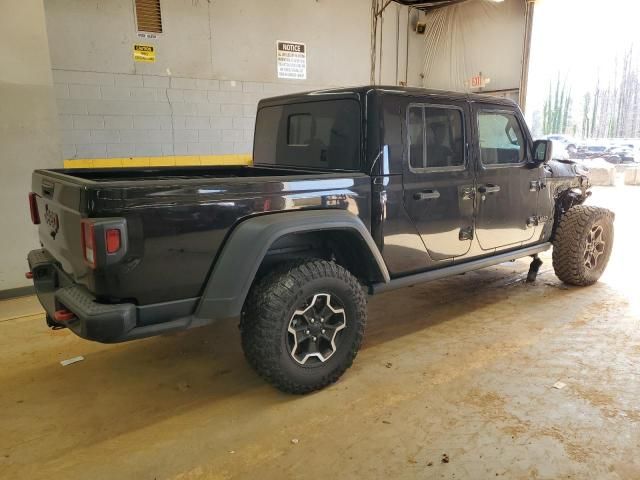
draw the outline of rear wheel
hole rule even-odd
[[[553,243],[553,265],[555,272],[559,279],[566,283],[579,286],[591,285],[598,280],[606,268],[610,255],[614,237],[613,220],[614,216],[612,212],[606,209],[581,205],[572,207],[561,217]]]
[[[252,288],[246,302],[241,324],[243,350],[248,361],[260,376],[282,391],[299,394],[306,393],[322,388],[336,381],[351,365],[360,347],[366,322],[366,296],[357,279],[341,266],[331,262],[320,260],[307,260],[287,263],[278,267],[257,282]]]

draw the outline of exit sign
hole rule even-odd
[[[484,88],[491,81],[490,78],[485,77],[482,73],[477,74],[479,75],[472,76],[469,82],[470,87],[473,88]]]

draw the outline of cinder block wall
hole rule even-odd
[[[257,103],[261,98],[315,88],[307,83],[303,86],[286,84],[135,74],[120,74],[54,70],[53,75],[60,122],[63,154],[65,159],[131,157],[186,156],[232,154],[246,154],[251,152]]]
[[[61,139],[65,159],[241,154],[250,154],[256,102],[263,97],[317,88],[368,84],[370,80],[371,0],[215,0],[160,0],[163,31],[154,38],[140,38],[136,24],[134,0],[104,0],[97,2],[74,0],[48,0],[44,3],[61,127]],[[381,67],[376,74],[376,83],[393,85],[404,79],[408,84],[467,91],[469,78],[481,71],[492,78],[490,89],[515,88],[519,85],[524,14],[524,3],[520,0],[508,0],[502,3],[468,2],[434,13],[434,17],[456,19],[438,39],[413,32],[418,13],[393,2],[386,7],[382,24]],[[303,42],[307,48],[307,80],[280,80],[276,72],[276,42],[280,40]],[[155,63],[134,62],[132,53],[134,43],[152,44],[156,50]],[[431,45],[434,49],[425,65],[425,47]]]
[[[370,56],[370,0],[273,0],[161,1],[163,32],[152,39],[139,39],[134,12],[134,0],[112,0],[97,2],[83,2],[76,0],[47,0],[45,4],[56,97],[60,118],[63,155],[65,159],[95,159],[133,157],[202,156],[251,153],[257,102],[260,98],[326,87],[369,84]],[[396,84],[396,75],[404,72],[407,8],[393,3],[385,10],[382,82]],[[307,80],[277,79],[276,44],[278,40],[305,42],[307,49]],[[152,63],[134,62],[132,52],[135,43],[151,44],[156,48],[156,61]]]

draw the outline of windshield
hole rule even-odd
[[[262,164],[323,169],[356,170],[360,169],[360,137],[361,127],[360,106],[357,101],[348,99],[322,101],[263,107],[257,112],[254,152],[254,164]]]

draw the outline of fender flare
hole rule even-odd
[[[390,276],[383,258],[368,229],[358,217],[346,210],[303,210],[301,211],[267,214],[247,219],[235,227],[225,242],[210,274],[195,312],[196,318],[211,319],[231,318],[240,316],[244,302],[260,265],[272,244],[286,234],[333,230],[350,231],[356,233],[367,245],[385,283],[390,282]]]
[[[550,241],[554,240],[556,231],[561,218],[572,206],[583,204],[592,192],[588,188],[588,182],[586,187],[583,184],[582,178],[580,181],[580,186],[570,186],[567,188],[556,193],[553,200],[554,218],[550,237]]]

